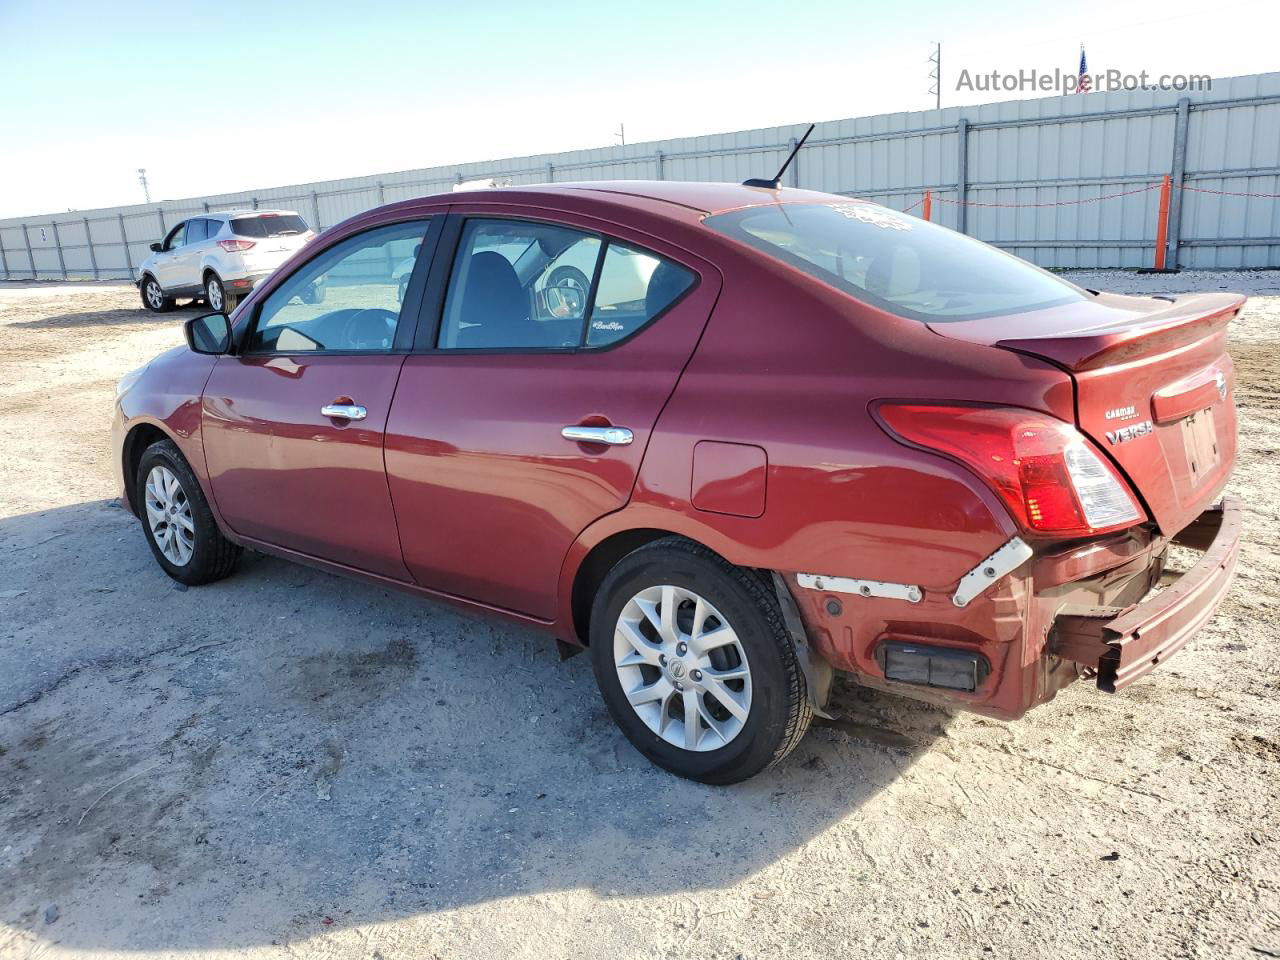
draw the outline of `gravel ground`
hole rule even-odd
[[[1081,683],[1018,723],[1001,723],[853,688],[839,692],[846,720],[814,730],[785,764],[745,785],[716,789],[674,779],[643,762],[608,721],[583,656],[561,664],[544,637],[257,555],[231,579],[200,589],[175,588],[152,560],[135,521],[113,504],[108,428],[113,381],[179,338],[184,311],[159,317],[143,313],[131,286],[0,284],[0,825],[0,957],[117,956],[523,957],[882,958],[1280,957],[1280,647],[1277,642],[1280,524],[1280,273],[1079,274],[1084,285],[1144,292],[1232,289],[1255,295],[1234,332],[1242,449],[1233,488],[1248,504],[1247,539],[1235,587],[1210,628],[1165,667],[1116,698]]]

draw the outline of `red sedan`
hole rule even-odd
[[[746,779],[786,756],[825,707],[834,670],[870,686],[1013,719],[1083,675],[1115,693],[1178,650],[1222,601],[1238,554],[1240,507],[1220,498],[1235,460],[1235,415],[1225,329],[1244,301],[1229,293],[1146,299],[1087,291],[968,237],[870,203],[819,193],[752,185],[616,182],[457,193],[383,206],[326,231],[257,288],[234,312],[189,320],[187,341],[121,381],[115,415],[115,447],[124,495],[166,574],[193,586],[229,575],[243,546],[509,617],[553,632],[565,654],[588,647],[607,708],[636,748],[669,771],[714,784]],[[1174,542],[1203,552],[1174,576],[1164,568]]]

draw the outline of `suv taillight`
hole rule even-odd
[[[882,404],[877,413],[892,433],[911,443],[945,454],[969,466],[1002,497],[1021,526],[1030,531],[1065,536],[1093,535],[1132,526],[1145,516],[1120,476],[1084,436],[1068,423],[1027,410],[917,404]]]
[[[224,251],[231,252],[240,252],[250,249],[255,246],[255,241],[240,239],[223,239],[216,242]]]

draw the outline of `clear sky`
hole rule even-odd
[[[307,2],[0,0],[0,217],[142,202],[135,168],[147,167],[154,200],[611,144],[621,122],[629,142],[931,107],[927,58],[934,39],[943,43],[943,106],[1039,95],[956,92],[959,72],[1074,69],[1082,40],[1093,71],[1204,73],[1217,77],[1280,70],[1280,3],[1275,0],[1071,0],[1061,3],[1008,0],[862,2],[811,0],[757,4],[740,0],[643,0],[639,2],[311,0]]]

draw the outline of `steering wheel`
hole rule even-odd
[[[369,350],[388,349],[392,346],[398,319],[396,312],[383,308],[367,308],[356,311],[347,318],[343,328],[341,341],[354,349]]]

